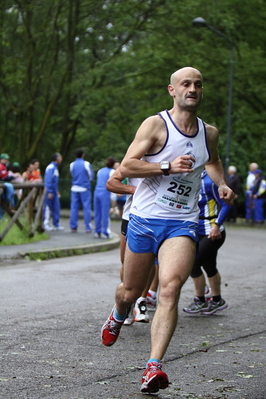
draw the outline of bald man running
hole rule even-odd
[[[127,234],[127,244],[124,263],[124,280],[117,286],[114,308],[102,328],[102,343],[107,346],[113,345],[117,339],[127,313],[127,309],[141,295],[154,262],[154,256],[158,256],[160,293],[158,304],[151,327],[151,352],[142,379],[141,391],[145,393],[154,393],[168,386],[168,378],[166,373],[162,371],[162,361],[176,327],[178,314],[177,309],[181,289],[190,274],[195,259],[199,210],[198,201],[201,178],[201,173],[206,165],[207,173],[219,188],[220,199],[231,205],[233,199],[233,192],[225,183],[223,167],[217,151],[219,133],[216,128],[207,124],[197,117],[197,111],[202,99],[203,81],[201,73],[196,68],[186,67],[174,72],[171,76],[168,91],[173,100],[173,107],[148,118],[140,126],[120,166],[122,177],[138,177],[142,179],[134,194]]]

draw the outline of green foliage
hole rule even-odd
[[[225,0],[221,2],[210,0],[140,0],[108,0],[48,0],[44,2],[12,1],[3,0],[1,4],[0,41],[0,149],[25,166],[26,162],[35,157],[40,159],[42,168],[48,165],[52,152],[61,151],[64,159],[61,169],[61,177],[69,177],[68,163],[74,159],[74,150],[79,147],[84,148],[87,157],[97,170],[104,165],[106,158],[111,155],[121,160],[138,127],[143,119],[166,108],[171,108],[173,102],[166,91],[171,73],[183,66],[190,65],[200,69],[204,77],[204,99],[199,114],[202,119],[218,127],[220,134],[220,156],[225,159],[230,57],[228,41],[205,28],[192,27],[192,19],[199,16],[204,17],[208,24],[228,37],[234,44],[234,78],[230,157],[230,163],[235,165],[244,181],[250,162],[258,162],[262,170],[266,173],[266,140],[263,134],[266,120],[266,92],[262,89],[265,75],[265,29],[266,9],[264,0]]]
[[[16,224],[15,223],[5,236],[1,242],[0,240],[0,246],[11,245],[17,245],[26,244],[38,241],[45,240],[49,238],[47,234],[44,232],[45,233],[40,233],[36,232],[34,236],[30,238],[26,231],[22,231],[20,230]],[[0,231],[3,231],[9,222],[8,218],[3,217],[0,221]]]

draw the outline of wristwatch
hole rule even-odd
[[[169,161],[164,161],[160,162],[160,169],[162,170],[163,174],[167,176],[168,174],[169,176],[169,171],[171,167],[171,165]]]

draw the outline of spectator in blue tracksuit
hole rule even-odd
[[[97,178],[96,185],[94,193],[94,218],[95,230],[94,237],[99,238],[110,238],[109,219],[109,215],[111,204],[111,193],[107,190],[106,185],[107,181],[114,171],[113,167],[116,161],[113,157],[108,157],[106,161],[106,166],[100,169],[97,174]]]
[[[84,160],[84,151],[81,149],[76,149],[76,160],[70,164],[70,171],[72,178],[71,196],[70,219],[70,227],[72,232],[74,233],[77,231],[78,223],[78,213],[81,204],[83,210],[85,229],[86,233],[91,233],[91,224],[90,226],[91,218],[91,182],[94,177],[94,172],[92,167],[89,162]]]
[[[259,167],[257,163],[251,163],[249,166],[249,170],[248,175],[246,181],[245,202],[245,212],[246,210],[245,217],[247,222],[252,221],[254,218],[254,201],[252,195],[252,190],[253,184],[255,180],[255,173],[254,173],[258,168]]]
[[[46,192],[44,201],[43,214],[43,226],[45,230],[61,230],[64,228],[59,224],[60,216],[60,205],[58,187],[59,174],[58,167],[62,161],[62,156],[58,153],[54,153],[52,156],[52,161],[46,168],[44,176],[44,185]],[[49,226],[50,215],[52,216],[53,226]]]
[[[251,188],[252,193],[251,195],[254,200],[254,221],[257,223],[264,223],[264,203],[266,195],[266,181],[260,169],[256,169],[254,173],[255,175],[255,179]]]

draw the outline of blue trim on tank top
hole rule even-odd
[[[161,117],[165,124],[167,132],[167,136],[165,142],[163,146],[157,153],[149,154],[145,154],[144,156],[146,157],[151,156],[155,156],[159,154],[163,151],[166,146],[169,139],[169,132],[166,121],[164,119],[161,115],[160,112],[156,114]]]
[[[172,119],[170,114],[168,110],[167,109],[165,110],[169,118],[173,125],[178,131],[180,134],[186,137],[189,137],[193,138],[197,136],[199,132],[199,120],[200,120],[197,116],[196,118],[197,124],[197,131],[195,135],[191,136],[185,134],[179,130]],[[201,119],[204,131],[205,143],[206,147],[209,157],[208,162],[210,159],[210,153],[208,145],[207,138],[206,128],[205,124],[203,120],[202,121]]]
[[[165,110],[170,120],[173,125],[178,131],[180,134],[186,137],[193,138],[197,136],[199,132],[199,128],[198,117],[196,117],[197,126],[197,130],[196,134],[191,136],[192,135],[187,135],[180,130],[176,125],[172,119],[170,114],[168,110]]]
[[[206,148],[209,156],[208,161],[209,163],[211,156],[210,157],[210,152],[209,150],[207,138],[206,127],[204,121],[202,121],[204,131],[205,143]]]

